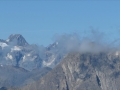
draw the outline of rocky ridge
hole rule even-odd
[[[53,70],[43,77],[38,81],[33,83],[26,86],[21,89],[17,89],[20,90],[57,90],[120,90],[119,84],[120,82],[120,55],[116,54],[115,52],[113,53],[106,53],[102,52],[97,54],[87,53],[82,54],[80,53],[71,53],[66,56],[60,64],[53,69]]]

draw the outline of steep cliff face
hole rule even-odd
[[[119,84],[120,82],[120,59],[119,52],[117,55],[115,51],[115,53],[102,53],[96,54],[86,53],[82,54],[78,53],[71,53],[66,56],[63,61],[50,72],[45,76],[38,81],[28,85],[20,89],[23,90],[120,90]]]

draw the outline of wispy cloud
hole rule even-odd
[[[73,33],[75,34],[65,34],[61,35],[57,34],[54,36],[54,40],[59,43],[58,46],[61,50],[64,49],[68,50],[66,51],[68,52],[75,51],[79,52],[77,51],[82,52],[89,52],[96,53],[101,52],[105,52],[115,49],[113,50],[120,49],[119,47],[120,45],[120,40],[119,38],[115,39],[110,42],[109,43],[106,39],[107,37],[105,33],[103,32],[101,32],[97,30],[92,29],[88,32],[88,36],[87,37],[87,33],[85,33],[86,35],[84,37],[80,38],[80,35]]]

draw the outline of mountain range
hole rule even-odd
[[[9,36],[7,40],[0,39],[0,87],[19,87],[32,82],[32,81],[36,81],[39,78],[43,76],[47,73],[53,68],[61,61],[64,56],[65,53],[59,53],[59,48],[58,50],[57,45],[58,43],[56,42],[52,44],[47,47],[40,46],[33,44],[30,45],[24,38],[22,35],[18,34],[13,34]]]
[[[2,40],[1,38],[0,43],[0,56],[1,60],[0,63],[2,66],[6,65],[10,65],[23,68],[29,71],[32,71],[33,69],[45,67],[53,67],[62,59],[62,55],[59,54],[61,53],[56,53],[60,50],[58,49],[57,48],[57,42],[56,42],[52,44],[47,47],[40,46],[34,45],[36,44],[32,45],[28,44],[28,43],[24,38],[23,36],[19,34],[14,34],[16,35],[10,35],[8,39],[6,40]]]
[[[92,50],[94,51],[88,52],[81,52],[77,50],[78,48],[79,42],[75,48],[74,46],[75,43],[71,44],[68,42],[55,41],[54,43],[49,45],[48,47],[40,46],[34,44],[30,44],[26,41],[22,35],[18,34],[13,34],[15,35],[10,35],[7,40],[4,40],[0,39],[0,90],[120,90],[119,86],[120,80],[120,53],[119,49],[111,49],[99,50],[103,48],[99,48],[96,53],[95,47],[96,43],[90,42],[92,43],[87,43],[86,47],[87,45],[92,47],[88,50]],[[88,47],[84,48],[85,44],[82,44],[82,48],[86,49]],[[66,48],[66,43],[68,43],[68,45]],[[71,51],[68,49],[72,47]]]

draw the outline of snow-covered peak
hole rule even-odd
[[[57,48],[57,47],[59,43],[58,42],[54,42],[54,43],[49,45],[47,48],[47,50],[51,50],[52,49]]]
[[[6,43],[0,42],[0,45],[2,48],[3,49],[8,46]]]
[[[12,36],[11,34],[7,40],[5,41],[10,42],[11,42],[15,43],[20,46],[23,46],[28,45],[28,44],[22,35],[18,34],[12,34]]]
[[[16,38],[17,38],[17,39],[22,37],[23,39],[23,36],[19,34],[11,34],[9,37],[9,39]]]

